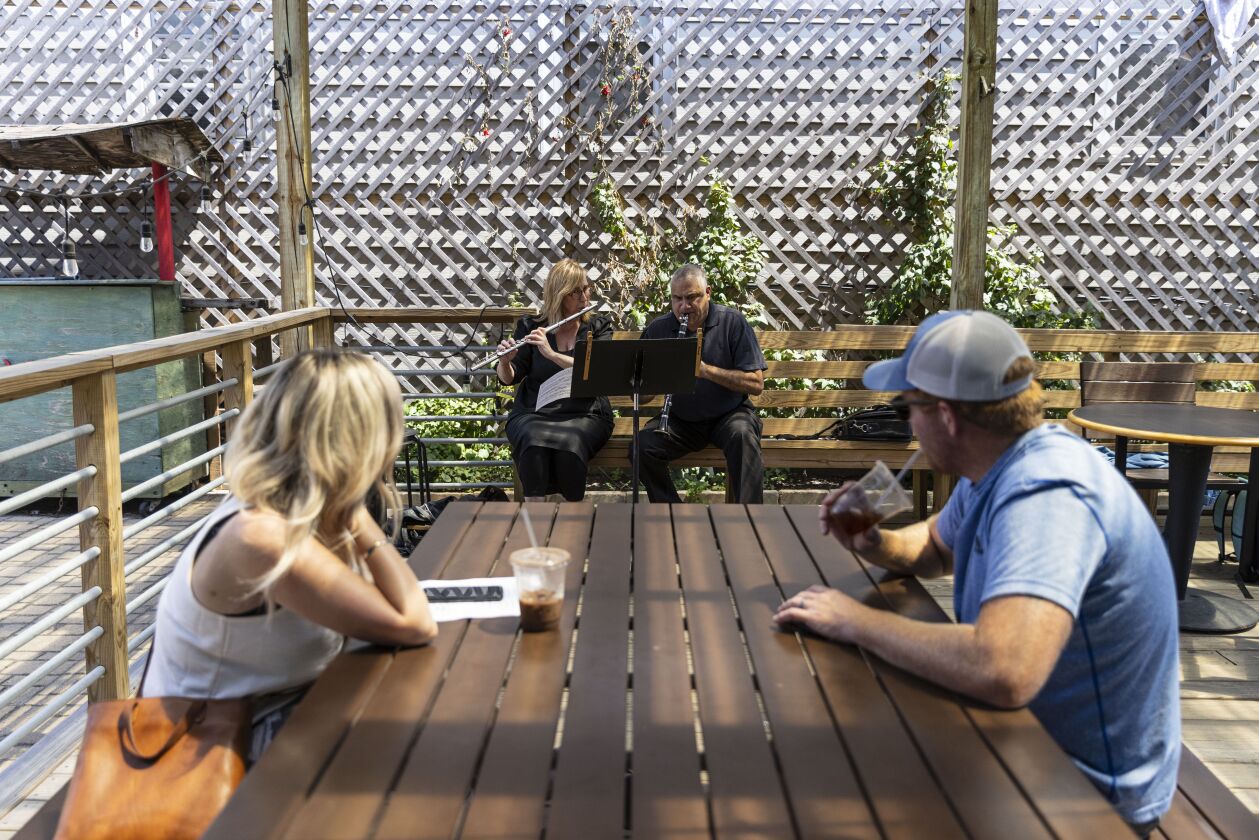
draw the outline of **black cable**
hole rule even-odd
[[[338,304],[346,318],[362,331],[364,326],[350,314],[346,306],[335,274],[339,272],[344,280],[346,275],[328,256],[327,249],[322,246],[322,229],[318,221],[314,201],[305,177],[306,164],[301,153],[301,147],[293,117],[295,110],[292,92],[288,77],[289,55],[286,50],[284,66],[277,62],[272,67],[283,89],[289,109],[289,126],[292,137],[294,153],[297,159],[301,183],[305,199],[303,206],[303,211],[309,210],[316,243],[322,253],[323,259],[331,270],[330,284],[336,296]],[[286,28],[289,23],[285,15]],[[299,219],[299,225],[303,225],[303,220]],[[313,177],[313,161],[311,167]]]

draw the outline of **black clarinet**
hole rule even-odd
[[[663,406],[659,420],[658,429],[662,432],[667,432],[669,424],[669,417],[673,395],[669,394],[665,396]],[[680,328],[676,337],[681,338],[685,337],[688,329],[689,315],[683,314],[679,319]]]

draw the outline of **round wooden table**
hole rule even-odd
[[[1259,475],[1259,412],[1182,404],[1146,403],[1091,404],[1070,412],[1069,419],[1084,428],[1116,434],[1116,467],[1125,474],[1128,437],[1169,443],[1169,510],[1163,533],[1176,577],[1177,593],[1180,600],[1180,629],[1193,632],[1220,633],[1243,632],[1259,623],[1259,614],[1244,601],[1187,586],[1214,445],[1250,446],[1250,476]],[[1242,549],[1238,558],[1244,577],[1259,568],[1256,539],[1259,493],[1247,493]]]

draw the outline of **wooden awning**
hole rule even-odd
[[[0,168],[13,170],[36,169],[76,174],[100,175],[111,169],[148,167],[154,162],[189,173],[203,180],[209,180],[212,166],[223,162],[222,156],[194,121],[184,117],[126,123],[0,126]]]

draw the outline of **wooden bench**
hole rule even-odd
[[[766,468],[862,469],[881,459],[893,469],[900,467],[917,448],[917,442],[851,441],[828,438],[805,440],[782,438],[820,434],[846,411],[887,403],[895,394],[862,389],[860,380],[874,353],[902,353],[915,328],[896,326],[843,326],[832,331],[757,331],[762,350],[824,351],[830,359],[814,361],[767,361],[765,392],[751,400],[758,409],[826,409],[828,417],[764,418],[762,449]],[[1019,331],[1036,355],[1099,354],[1110,360],[1122,354],[1169,354],[1183,360],[1191,354],[1228,353],[1259,354],[1259,334],[1025,329]],[[1081,361],[1038,361],[1038,379],[1068,381],[1072,390],[1046,390],[1047,419],[1054,419],[1081,405],[1080,392]],[[612,400],[618,413],[612,438],[591,462],[592,466],[622,468],[628,466],[631,429],[628,398]],[[1196,383],[1217,380],[1259,381],[1259,364],[1200,362],[1193,358]],[[1259,409],[1259,394],[1201,391],[1195,392],[1198,404],[1225,407]],[[1218,447],[1211,466],[1215,472],[1247,472],[1249,452],[1241,447]],[[675,460],[676,466],[725,467],[720,450],[710,447]],[[920,512],[925,512],[929,463],[923,458],[916,463],[914,473],[915,498]],[[785,387],[788,379],[825,379],[839,384],[840,389],[797,390]],[[946,498],[950,485],[947,477],[935,476],[932,507],[938,509]],[[662,400],[658,397],[644,404],[644,422],[657,412]],[[1160,444],[1133,444],[1129,452],[1166,451]],[[616,332],[615,338],[636,338],[638,332]],[[867,359],[842,358],[854,354]]]

